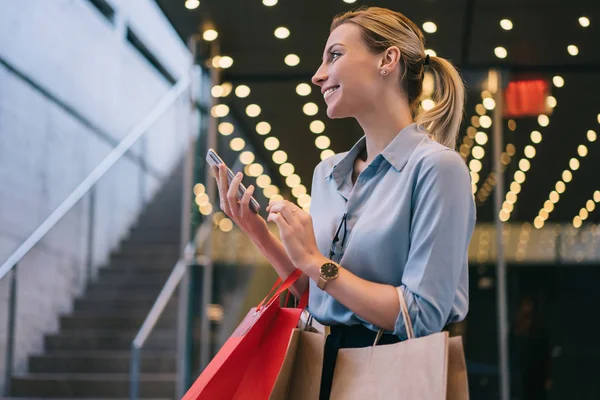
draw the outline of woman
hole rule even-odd
[[[331,327],[326,343],[321,390],[321,399],[329,398],[337,350],[346,347],[371,346],[379,328],[385,332],[379,343],[395,343],[407,337],[399,306],[398,291],[403,291],[416,337],[441,331],[446,324],[464,319],[468,310],[467,250],[475,221],[475,211],[468,168],[454,149],[463,111],[464,87],[458,72],[447,60],[425,55],[423,34],[415,24],[400,13],[373,7],[346,13],[333,20],[322,63],[311,81],[322,88],[329,118],[355,118],[366,134],[349,151],[326,159],[314,169],[310,215],[289,201],[272,202],[268,207],[268,220],[278,225],[281,241],[270,233],[264,220],[249,210],[248,203],[255,187],[251,186],[239,203],[235,195],[243,175],[238,174],[229,188],[224,170],[217,171],[222,208],[256,244],[284,279],[297,268],[305,273],[292,290],[297,297],[309,287],[309,310],[317,321]],[[433,96],[436,106],[428,112],[418,108],[425,70],[433,73],[436,89]]]

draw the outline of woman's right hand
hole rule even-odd
[[[265,219],[250,209],[249,203],[255,189],[254,184],[248,187],[241,200],[237,199],[238,188],[243,178],[243,174],[240,172],[235,176],[230,185],[228,179],[227,169],[225,165],[221,165],[218,167],[211,167],[212,172],[216,179],[219,192],[220,202],[220,207],[225,214],[244,232],[254,241],[259,240],[262,235],[266,235],[269,231]]]

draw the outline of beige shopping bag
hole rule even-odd
[[[287,351],[281,368],[270,397],[269,400],[303,400],[318,399],[320,387],[325,339],[325,335],[317,332],[310,332],[300,329],[295,329],[292,333]]]
[[[461,337],[450,338],[447,332],[436,333],[425,337],[415,339],[403,294],[399,291],[400,304],[409,339],[395,344],[358,348],[340,349],[337,357],[330,399],[335,400],[391,399],[424,400],[469,400],[466,366]]]

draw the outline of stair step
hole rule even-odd
[[[129,285],[157,285],[162,286],[167,281],[170,271],[166,270],[158,274],[151,274],[140,270],[136,272],[131,272],[121,269],[116,271],[111,275],[105,275],[98,278],[92,285],[97,285],[95,284],[113,286],[120,285],[118,286]]]
[[[46,373],[48,372],[57,373],[129,373],[130,369],[131,355],[131,351],[97,351],[93,352],[87,351],[54,351],[44,354],[31,356],[29,359],[29,371],[32,373]],[[143,373],[176,373],[176,351],[164,352],[159,352],[148,350],[141,353],[140,371]]]
[[[68,350],[83,351],[96,350],[100,351],[107,350],[117,351],[122,350],[129,350],[136,334],[138,330],[123,330],[119,331],[113,330],[79,330],[81,331],[65,332],[45,336],[45,349],[49,351],[62,350]],[[143,352],[147,351],[162,350],[176,350],[176,330],[164,330],[156,328],[149,336],[144,346]]]
[[[132,330],[139,329],[144,321],[145,317],[111,316],[97,316],[86,314],[64,316],[60,317],[60,325],[62,330],[100,329],[106,330],[117,329],[123,329]],[[156,327],[176,327],[176,315],[167,315],[162,315],[157,323]]]
[[[119,303],[124,301],[147,302],[151,304],[156,300],[160,292],[159,290],[153,291],[136,292],[120,291],[107,291],[103,292],[97,290],[92,292],[88,292],[85,297],[87,300],[111,303]],[[174,298],[178,295],[174,294]]]
[[[144,256],[149,258],[160,257],[176,260],[178,257],[180,252],[178,247],[166,248],[152,246],[143,245],[139,246],[129,246],[122,249],[113,254],[121,254],[125,257],[140,256]]]
[[[105,279],[91,283],[87,290],[88,294],[95,291],[109,291],[122,290],[131,292],[132,291],[159,291],[164,286],[165,280],[148,282],[147,280],[141,282],[133,279],[121,281],[117,280],[103,280]]]
[[[105,277],[111,279],[114,277],[125,277],[132,276],[136,277],[143,276],[151,277],[154,279],[161,279],[165,276],[168,276],[174,267],[175,263],[171,264],[171,268],[162,266],[153,267],[147,266],[138,266],[131,264],[125,264],[121,266],[113,265],[101,268],[98,271],[98,280],[105,278]]]
[[[74,312],[79,313],[84,313],[97,311],[99,312],[110,311],[128,310],[132,309],[141,312],[150,310],[156,298],[145,300],[130,299],[116,300],[94,300],[83,297],[75,300],[74,307]],[[172,297],[167,304],[165,311],[170,310],[177,307],[177,302],[176,297]]]
[[[129,233],[129,238],[145,237],[150,238],[176,238],[179,240],[181,233],[181,229],[169,229],[155,230],[151,230],[140,228],[136,226],[131,229]]]
[[[146,266],[154,268],[158,266],[168,266],[172,267],[177,261],[180,258],[178,253],[167,254],[163,253],[155,254],[148,253],[136,254],[129,252],[116,252],[111,255],[111,259],[110,261],[111,265],[125,265]]]
[[[12,388],[13,396],[20,397],[28,396],[49,397],[96,397],[128,397],[130,383],[128,374],[26,374],[12,377]],[[141,374],[140,383],[140,397],[155,398],[161,397],[172,398],[175,392],[176,374]]]

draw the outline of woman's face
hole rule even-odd
[[[382,59],[381,55],[371,53],[361,38],[361,32],[359,27],[352,23],[345,23],[336,28],[330,35],[326,45],[322,63],[312,79],[313,84],[320,86],[327,106],[327,114],[331,119],[338,118],[355,117],[371,105],[376,104],[378,94],[382,87],[383,82],[379,69]]]

